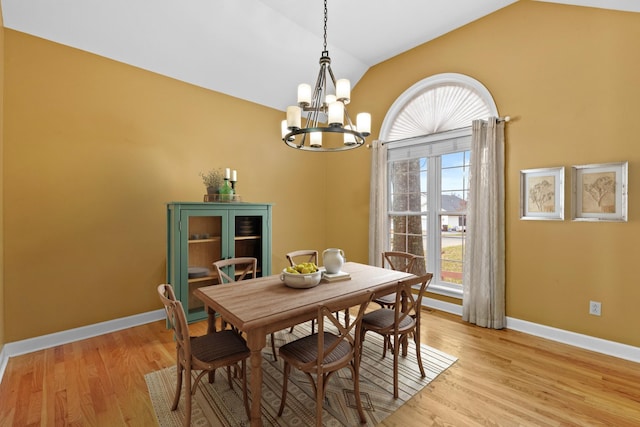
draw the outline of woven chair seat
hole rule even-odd
[[[374,299],[374,302],[381,304],[385,306],[392,306],[395,304],[396,300],[396,295],[397,294],[393,293],[377,298]]]
[[[206,362],[213,362],[222,359],[226,359],[236,355],[240,358],[248,357],[249,351],[244,339],[235,332],[231,330],[225,330],[216,333],[195,337],[191,337],[191,346],[192,354],[200,360]]]
[[[289,343],[279,348],[279,353],[284,356],[303,364],[314,361],[318,357],[317,346],[318,334],[313,334]],[[326,356],[324,360],[325,364],[333,363],[351,355],[351,347],[347,341],[342,341],[336,348],[336,349]],[[335,335],[328,332],[324,332],[324,346],[325,350],[329,348],[331,344],[339,338]]]
[[[366,328],[370,330],[381,330],[393,328],[395,312],[391,309],[380,309],[371,312],[364,315],[362,321]],[[398,329],[401,332],[412,328],[415,322],[413,318],[408,316],[401,320]]]

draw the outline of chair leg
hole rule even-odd
[[[382,358],[385,358],[386,356],[386,352],[387,348],[392,349],[392,348],[389,335],[383,335],[383,345]]]
[[[280,416],[282,415],[286,400],[287,392],[288,379],[290,372],[290,365],[289,363],[285,361],[284,363],[283,380],[283,387],[282,391],[281,402],[277,415]]]
[[[359,383],[359,363],[356,359],[350,366],[352,371],[352,375],[354,383],[354,393],[355,395],[357,408],[360,419],[361,424],[366,424],[366,418],[363,409],[361,399]]]
[[[393,381],[394,395],[394,399],[397,399],[399,395],[398,390],[398,361],[400,346],[400,342],[401,340],[399,336],[394,336],[393,351]]]
[[[277,354],[275,346],[275,335],[273,332],[271,335],[271,342],[272,352],[274,359],[274,361],[277,361]]]
[[[184,426],[189,427],[191,424],[191,412],[193,392],[196,390],[192,388],[191,369],[187,368],[185,371],[185,388],[186,386],[185,393],[185,411]]]
[[[326,374],[318,376],[316,380],[316,385],[315,389],[316,393],[316,427],[322,427],[322,416],[324,399]]]
[[[426,376],[423,365],[422,360],[421,353],[420,338],[419,334],[416,330],[413,335],[414,335],[414,341],[416,349],[417,357],[417,359],[420,371],[423,378]]]
[[[350,318],[350,314],[349,309],[345,309],[345,327],[347,327],[349,326]]]
[[[176,387],[174,400],[171,409],[173,411],[177,409],[180,398],[182,386],[183,370],[182,366],[179,363],[177,366],[177,383]]]

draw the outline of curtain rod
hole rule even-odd
[[[409,140],[415,138],[421,138],[427,136],[436,135],[454,131],[463,129],[468,128],[470,128],[470,126],[467,127],[459,128],[436,132],[430,134],[411,137],[398,140],[390,141],[386,141],[382,142],[382,145],[384,145],[391,142],[396,142],[405,140]],[[498,117],[497,120],[499,122],[503,122],[507,123],[507,122],[511,121],[511,117],[507,115],[507,116],[502,117]],[[365,148],[371,148],[371,144],[367,144]]]

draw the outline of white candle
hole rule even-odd
[[[225,171],[225,179],[229,179],[230,177],[230,168],[226,168]]]
[[[328,119],[329,125],[337,124],[342,125],[344,120],[344,105],[341,101],[337,101],[330,104],[329,103]]]
[[[347,79],[339,79],[336,83],[336,96],[338,100],[342,100],[346,103],[348,103],[350,99],[350,81]]]
[[[298,86],[298,95],[297,99],[299,104],[307,104],[307,105],[311,103],[311,86],[308,84],[303,83]]]
[[[286,119],[281,121],[281,134],[283,139],[289,132],[287,125],[287,121]]]
[[[231,181],[236,182],[237,180],[237,171],[235,170],[232,171],[232,176]]]
[[[301,126],[301,108],[296,106],[287,106],[287,125],[289,129],[299,129]]]
[[[359,113],[357,116],[357,131],[361,133],[365,136],[366,136],[370,135],[371,129],[371,117],[369,113]]]
[[[345,133],[344,136],[344,145],[352,145],[356,143],[356,140],[354,135],[349,133]],[[345,126],[345,129],[353,130],[353,127],[349,125]]]
[[[322,133],[320,132],[311,132],[310,135],[310,146],[313,147],[318,148],[322,146]]]

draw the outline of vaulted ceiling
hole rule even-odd
[[[62,1],[40,0],[0,0],[5,27],[96,54],[206,88],[281,110],[294,101],[297,83],[314,83],[323,46],[323,0],[68,0]],[[328,0],[327,44],[336,78],[350,78],[353,87],[369,68],[374,65],[507,6],[517,0]],[[568,4],[640,12],[640,0],[538,0]]]

